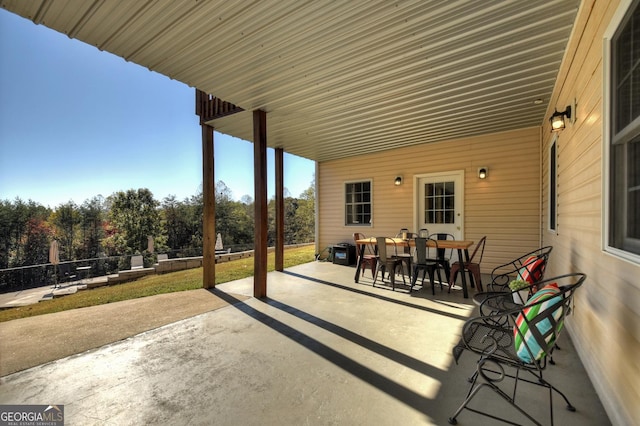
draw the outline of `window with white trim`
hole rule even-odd
[[[371,181],[349,182],[345,183],[345,225],[354,226],[371,226],[372,199],[371,188]]]
[[[627,12],[611,39],[610,50],[610,116],[608,117],[610,126],[609,175],[609,212],[608,241],[610,246],[631,253],[640,254],[640,1],[635,0]]]
[[[549,177],[548,181],[549,209],[548,208],[549,219],[548,226],[549,230],[555,233],[557,230],[557,135],[553,140],[549,148]]]

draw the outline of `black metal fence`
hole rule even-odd
[[[61,261],[57,266],[50,263],[0,269],[0,293],[23,290],[50,285],[52,286],[66,282],[117,273],[121,270],[131,269],[131,255],[123,255],[119,256],[102,257],[69,261]],[[170,259],[177,258],[202,256],[202,248],[190,248],[188,249],[172,250],[164,252]],[[157,253],[144,253],[144,267],[150,267],[157,262]],[[253,249],[253,245],[229,245],[224,248],[235,252]]]
[[[82,259],[71,261],[63,261],[56,265],[50,263],[9,268],[0,270],[0,293],[22,290],[44,286],[60,284],[66,282],[97,276],[113,274],[125,269],[131,269],[131,255],[120,256],[104,257],[89,259]]]
[[[52,286],[71,281],[114,274],[122,270],[131,269],[131,257],[136,255],[123,255],[119,256],[102,257],[69,261],[61,261],[57,266],[50,263],[0,269],[0,293],[23,290],[50,285]],[[202,248],[190,248],[163,252],[169,259],[202,256]],[[239,252],[254,249],[253,243],[243,245],[228,245],[224,248],[232,252]],[[157,261],[157,253],[144,253],[144,267],[152,267]]]

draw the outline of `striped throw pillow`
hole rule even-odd
[[[545,348],[541,347],[533,335],[530,327],[535,327],[543,337],[548,347],[552,347],[555,342],[555,334],[550,332],[553,326],[559,331],[563,328],[563,324],[560,320],[562,316],[563,304],[559,305],[551,315],[555,320],[556,326],[550,319],[546,318],[539,322],[534,320],[537,315],[552,307],[557,303],[562,301],[561,297],[556,295],[560,292],[556,283],[545,286],[537,292],[527,301],[526,306],[518,316],[513,330],[515,349],[519,358],[525,362],[530,363],[541,358],[546,355]]]
[[[535,256],[531,256],[523,263],[523,267],[518,270],[517,279],[519,279],[533,284],[541,279],[544,269],[544,259]]]

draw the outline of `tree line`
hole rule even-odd
[[[69,202],[52,209],[30,200],[0,200],[0,269],[14,268],[49,263],[49,246],[54,239],[58,241],[60,263],[85,259],[102,259],[91,264],[93,274],[111,273],[115,269],[127,269],[130,255],[143,254],[146,266],[154,262],[156,253],[169,253],[171,258],[202,255],[203,229],[203,192],[179,201],[173,194],[158,202],[147,188],[115,192],[107,198],[96,196],[79,205]],[[231,191],[223,181],[217,181],[215,194],[216,208],[216,232],[221,235],[224,247],[237,251],[253,248],[255,219],[253,198],[245,196],[239,201],[233,200]],[[315,195],[313,184],[297,198],[285,195],[285,244],[313,242],[315,234]],[[268,244],[275,245],[275,199],[270,199],[268,207]],[[149,236],[153,239],[153,254],[149,250]],[[0,285],[7,284],[6,273]]]

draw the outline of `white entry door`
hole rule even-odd
[[[464,171],[457,171],[431,174],[417,175],[415,185],[415,207],[414,220],[416,232],[424,228],[428,229],[429,233],[446,233],[454,235],[456,240],[464,240],[464,213],[463,209],[464,203]]]

